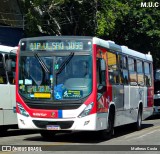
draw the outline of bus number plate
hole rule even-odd
[[[58,125],[47,125],[46,129],[47,127],[47,130],[60,130],[60,126]]]

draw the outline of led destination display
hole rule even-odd
[[[83,50],[84,46],[83,48],[83,42],[79,41],[74,41],[64,42],[60,41],[62,42],[36,42],[32,43],[34,42],[29,43],[29,50],[33,51],[36,50],[48,50],[46,51],[51,50]]]

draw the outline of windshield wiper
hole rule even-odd
[[[65,67],[65,65],[67,65],[70,61],[74,55],[74,52],[71,52],[66,58],[60,66],[59,68],[56,72],[56,74],[60,74]]]
[[[49,73],[50,72],[43,60],[39,57],[37,53],[34,53],[34,55],[40,64],[42,68],[43,68],[46,73]]]

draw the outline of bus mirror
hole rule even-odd
[[[101,59],[100,61],[100,65],[101,71],[105,71],[106,69],[106,64],[104,59]]]
[[[12,68],[12,60],[11,59],[7,59],[6,62],[6,71],[11,72]]]

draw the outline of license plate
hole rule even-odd
[[[60,126],[58,125],[47,125],[46,129],[47,127],[47,130],[60,130]]]

